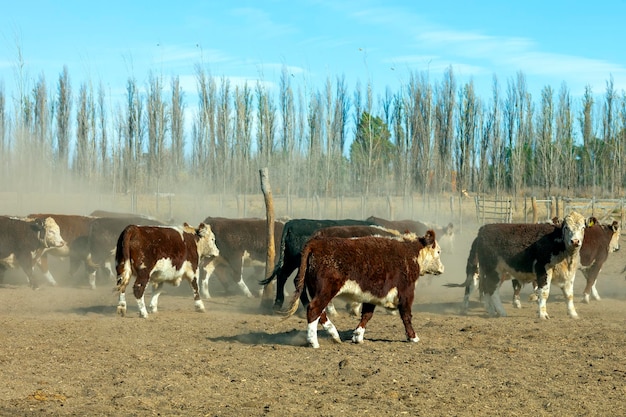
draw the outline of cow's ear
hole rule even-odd
[[[31,227],[32,229],[36,231],[41,231],[45,230],[45,224],[43,219],[39,218],[35,218],[33,222],[32,220]]]
[[[426,232],[425,237],[426,244],[430,246],[430,245],[434,245],[436,239],[435,238],[435,234],[434,230],[431,229]]]
[[[611,227],[614,232],[618,230],[619,230],[619,224],[618,222],[614,220],[611,225]]]
[[[586,226],[589,227],[590,227],[598,223],[597,219],[596,218],[592,216],[588,218]]]

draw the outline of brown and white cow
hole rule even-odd
[[[338,331],[326,315],[326,306],[336,296],[341,295],[363,303],[360,323],[354,331],[352,341],[362,344],[366,325],[372,316],[376,305],[399,309],[408,340],[414,342],[420,341],[411,324],[411,310],[416,282],[421,274],[442,274],[445,271],[440,259],[440,248],[435,239],[435,233],[431,230],[422,238],[398,240],[380,237],[338,238],[331,237],[308,240],[302,252],[301,263],[296,281],[296,287],[287,316],[292,315],[297,309],[305,285],[312,297],[307,309],[307,341],[313,348],[318,348],[317,326],[320,322],[336,342],[341,342]]]
[[[201,223],[196,230],[185,223],[182,227],[128,225],[119,236],[116,251],[117,290],[119,295],[117,313],[125,317],[127,308],[125,296],[125,289],[134,276],[133,292],[138,304],[140,317],[147,318],[148,314],[144,300],[145,287],[150,283],[153,289],[150,305],[151,312],[156,313],[158,309],[158,299],[165,281],[177,287],[183,278],[188,280],[193,291],[196,310],[202,312],[206,311],[198,290],[199,261],[205,257],[219,256],[219,251],[215,243],[215,238],[210,226]]]
[[[455,232],[453,224],[450,223],[446,226],[433,225],[414,220],[387,220],[379,217],[371,216],[366,220],[389,229],[393,229],[402,233],[407,232],[415,233],[419,236],[423,236],[427,230],[432,229],[436,233],[438,242],[445,253],[454,253]]]
[[[42,219],[24,219],[4,216],[0,216],[0,283],[2,282],[7,268],[21,267],[27,276],[29,285],[34,289],[39,288],[39,283],[33,274],[33,270],[42,252],[49,248],[58,248],[65,245],[58,225],[53,218],[49,217]]]
[[[584,236],[583,243],[580,249],[580,257],[579,268],[587,281],[583,293],[582,302],[589,303],[591,295],[596,301],[601,299],[596,288],[597,279],[602,267],[607,259],[610,253],[619,250],[619,240],[621,232],[620,222],[614,221],[610,224],[600,224],[595,217],[589,217]],[[563,271],[567,271],[566,264],[554,270],[552,282],[561,285],[565,285],[567,277],[563,275]],[[520,296],[521,284],[515,277],[512,281],[514,290],[513,301],[513,305],[517,308],[521,308]],[[552,219],[556,224],[560,224],[560,221]]]
[[[401,236],[400,231],[388,229],[378,225],[353,225],[351,226],[333,226],[320,229],[314,233],[311,239],[316,239],[328,237],[334,237],[347,238],[371,236],[376,236],[392,238],[397,238]],[[346,307],[351,315],[358,316],[360,312],[361,303],[357,302],[349,302]],[[338,314],[334,304],[331,300],[326,309],[327,315],[334,316]],[[306,308],[308,304],[308,299],[304,294],[300,297],[303,302],[303,307]]]
[[[566,299],[568,315],[573,318],[578,318],[573,302],[573,285],[585,232],[585,218],[577,212],[571,212],[565,217],[562,225],[546,224],[489,224],[482,226],[472,244],[466,267],[466,289],[462,311],[466,311],[469,303],[469,287],[477,274],[479,278],[479,288],[489,316],[506,316],[499,294],[499,289],[503,281],[514,277],[522,282],[537,282],[538,318],[549,319],[546,304],[555,267],[561,268],[560,273],[565,277],[562,289]]]
[[[80,238],[87,238],[89,231],[89,227],[91,223],[95,218],[90,216],[55,214],[38,214],[30,214],[28,218],[36,218],[43,219],[50,217],[54,219],[60,228],[60,232],[67,244],[57,248],[50,248],[44,251],[41,256],[38,263],[39,268],[49,283],[54,286],[58,284],[50,271],[47,256],[51,255],[62,258],[69,257],[70,262],[69,273],[70,278],[76,272],[84,258],[81,254],[74,251],[72,249],[76,240]]]
[[[89,278],[89,284],[92,289],[96,289],[96,279],[97,271],[102,268],[107,272],[111,280],[114,281],[115,275],[113,271],[113,264],[116,248],[116,243],[120,235],[126,226],[131,225],[163,225],[160,221],[146,218],[141,217],[116,217],[110,218],[106,217],[94,219],[90,225],[87,239],[81,239],[73,245],[73,252],[80,253],[85,257],[85,265]]]
[[[247,297],[254,297],[244,280],[244,265],[258,268],[265,265],[267,254],[267,219],[255,218],[237,218],[207,217],[203,222],[210,226],[216,238],[216,243],[220,250],[220,256],[206,261],[202,266],[200,273],[200,285],[202,298],[210,298],[209,289],[209,280],[213,273],[224,271],[234,281]],[[275,250],[278,252],[284,224],[280,221],[274,221],[274,232]],[[229,281],[222,280],[223,284]]]

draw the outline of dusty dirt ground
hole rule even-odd
[[[468,316],[458,315],[464,289],[443,287],[444,283],[464,281],[464,263],[475,232],[469,231],[458,237],[455,255],[443,255],[447,270],[439,277],[422,277],[417,285],[413,316],[414,327],[421,340],[417,343],[406,342],[400,318],[378,310],[368,326],[362,346],[348,342],[358,320],[342,311],[333,320],[345,342],[337,345],[320,329],[320,349],[305,348],[306,321],[297,315],[286,320],[260,311],[260,300],[225,291],[218,282],[211,283],[213,298],[205,302],[207,313],[196,313],[187,283],[167,288],[160,300],[160,312],[140,320],[135,302],[129,292],[129,315],[123,318],[116,315],[116,300],[111,283],[101,280],[95,292],[62,276],[67,264],[59,262],[52,269],[61,285],[33,291],[26,286],[24,273],[12,270],[0,287],[0,415],[40,416],[94,415],[109,416],[323,416],[346,415],[395,416],[513,416],[517,415],[592,416],[626,415],[626,284],[622,270],[626,264],[626,249],[611,255],[597,284],[603,300],[576,304],[580,320],[568,319],[560,290],[553,286],[548,306],[551,320],[538,321],[535,304],[526,300],[531,288],[523,288],[523,309],[517,310],[510,305],[511,287],[507,282],[501,291],[509,317],[489,319],[475,296]],[[576,283],[576,301],[580,299],[584,280],[579,272]]]

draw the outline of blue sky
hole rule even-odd
[[[515,2],[497,1],[445,1],[433,2],[392,0],[186,1],[171,2],[121,1],[94,2],[76,1],[26,1],[10,1],[3,5],[0,20],[0,80],[10,98],[17,86],[18,51],[23,55],[23,73],[30,82],[44,73],[50,90],[54,92],[63,66],[67,66],[74,93],[83,82],[102,83],[113,96],[122,94],[129,76],[145,86],[150,72],[166,77],[179,76],[188,98],[195,90],[195,67],[202,64],[213,76],[230,78],[233,83],[249,82],[253,86],[259,78],[270,86],[277,84],[283,65],[293,74],[294,84],[322,90],[325,80],[343,76],[351,93],[358,80],[364,85],[369,79],[378,93],[388,87],[396,93],[413,73],[426,72],[434,83],[439,82],[445,69],[451,67],[459,85],[473,79],[481,99],[490,99],[493,75],[497,75],[503,94],[507,83],[520,71],[525,74],[529,91],[537,101],[543,87],[550,84],[557,93],[565,81],[573,97],[581,96],[586,85],[590,85],[595,93],[602,95],[611,76],[618,93],[626,89],[626,51],[622,44],[626,36],[626,0],[608,0],[598,3],[551,0]]]

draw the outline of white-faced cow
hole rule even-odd
[[[224,271],[234,281],[247,297],[254,297],[244,280],[244,266],[251,266],[257,269],[265,265],[267,254],[267,220],[258,218],[241,218],[237,219],[218,217],[207,217],[203,223],[210,225],[216,239],[216,243],[220,250],[220,256],[210,259],[203,263],[200,273],[200,281],[201,295],[205,298],[210,298],[209,289],[209,280],[213,273]],[[282,234],[284,223],[276,220],[274,224],[275,249],[277,252]],[[227,285],[228,280],[222,279],[222,283]]]
[[[374,216],[370,216],[367,220],[384,227],[388,229],[393,229],[402,233],[407,232],[414,233],[419,236],[424,236],[427,230],[431,229],[435,231],[438,242],[445,253],[453,253],[454,251],[455,233],[453,224],[451,223],[444,227],[437,225],[433,225],[414,220],[388,220]]]
[[[337,238],[322,238],[309,240],[303,250],[296,282],[296,289],[287,314],[287,318],[297,310],[301,294],[306,287],[312,298],[307,308],[307,341],[313,348],[318,348],[317,327],[319,322],[328,332],[335,342],[341,342],[337,329],[328,318],[325,310],[328,303],[336,296],[341,295],[363,303],[360,323],[354,331],[352,339],[353,343],[362,343],[366,325],[372,316],[376,305],[392,308],[398,308],[409,341],[415,342],[419,341],[411,322],[411,308],[414,297],[415,284],[420,275],[444,273],[444,268],[440,259],[440,249],[435,239],[435,233],[431,230],[422,238],[399,240],[381,237]]]
[[[116,253],[117,288],[119,299],[117,313],[125,317],[127,308],[125,296],[125,289],[134,276],[133,292],[138,304],[140,317],[145,318],[149,315],[144,300],[144,291],[149,282],[153,290],[150,304],[151,313],[156,313],[158,309],[158,299],[165,281],[177,287],[183,278],[190,282],[193,292],[196,311],[204,312],[204,305],[200,297],[198,286],[199,261],[205,257],[219,256],[219,251],[215,243],[215,237],[209,226],[202,223],[195,229],[186,224],[182,227],[154,226],[142,226],[130,225],[125,228],[118,238]]]
[[[39,288],[39,283],[33,273],[33,269],[43,251],[49,248],[58,248],[64,246],[65,244],[58,225],[53,218],[49,217],[42,219],[23,219],[11,217],[0,216],[0,284],[3,280],[6,269],[20,267],[26,273],[29,285],[34,289]]]
[[[89,284],[92,289],[96,289],[96,278],[97,272],[101,267],[107,272],[111,280],[114,281],[115,275],[113,267],[113,263],[116,250],[116,243],[121,233],[127,225],[147,225],[149,226],[162,225],[159,221],[139,216],[141,217],[119,217],[109,218],[105,217],[95,219],[91,222],[87,239],[80,240],[74,244],[76,253],[82,253],[85,257],[85,265],[89,278]],[[86,248],[77,247],[81,245],[86,245]]]
[[[72,250],[77,239],[82,238],[87,238],[90,224],[96,218],[89,216],[54,214],[30,214],[28,218],[36,218],[43,219],[50,217],[54,219],[60,228],[60,232],[67,244],[57,248],[50,248],[45,250],[39,260],[38,265],[44,276],[51,285],[58,285],[55,279],[50,271],[47,256],[51,255],[62,258],[69,257],[69,275],[71,278],[84,260],[84,254]]]
[[[260,281],[261,286],[267,285],[275,279],[277,284],[276,295],[273,307],[275,311],[281,311],[284,300],[284,290],[287,279],[300,265],[301,257],[301,252],[304,246],[314,233],[320,229],[333,226],[364,225],[375,225],[373,222],[348,219],[334,220],[294,219],[288,221],[284,226],[281,238],[279,257],[275,267],[271,275],[265,279]],[[305,298],[302,302],[306,302]]]
[[[596,301],[601,299],[596,288],[597,279],[602,268],[610,253],[620,250],[619,240],[621,232],[620,222],[614,221],[610,224],[600,224],[595,217],[590,217],[587,222],[584,236],[583,243],[580,249],[580,257],[579,268],[587,281],[583,291],[582,302],[589,303],[591,295]],[[563,276],[563,272],[568,270],[563,266],[555,268],[551,282],[563,285],[567,282],[567,276]],[[513,301],[513,305],[521,309],[520,292],[522,285],[515,277],[512,281],[514,290]]]
[[[572,212],[565,217],[562,225],[544,224],[489,224],[482,226],[472,244],[466,267],[466,283],[468,287],[478,273],[479,279],[479,288],[483,298],[483,302],[490,316],[506,316],[499,294],[499,289],[503,281],[514,277],[522,282],[537,282],[538,316],[542,319],[549,319],[546,304],[555,267],[565,261],[559,267],[564,269],[560,272],[566,277],[563,287],[569,316],[574,318],[578,317],[573,304],[573,283],[579,260],[579,254],[585,232],[585,218],[578,213]],[[462,309],[467,310],[469,292],[467,287]]]

